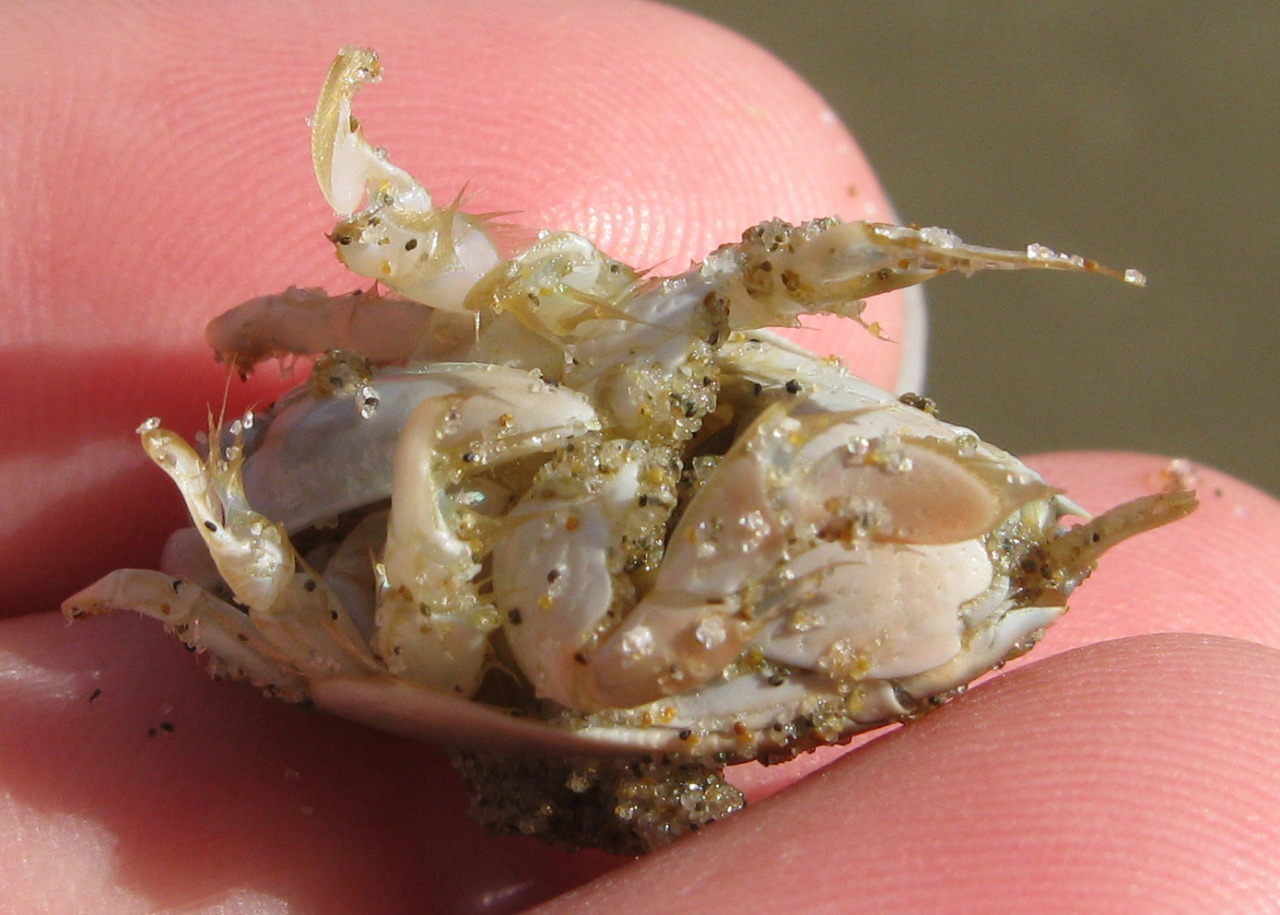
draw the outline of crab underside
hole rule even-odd
[[[312,152],[319,184],[340,218],[330,237],[341,260],[376,285],[346,296],[299,288],[244,303],[212,322],[207,333],[218,356],[243,375],[268,358],[314,357],[310,378],[265,412],[213,424],[201,451],[150,419],[139,430],[144,448],[183,493],[193,524],[172,537],[160,571],[118,570],[65,602],[73,618],[122,607],[160,619],[187,644],[207,652],[215,674],[251,680],[271,694],[451,747],[485,826],[630,854],[652,849],[739,809],[743,796],[719,776],[725,765],[752,759],[771,762],[926,712],[1037,641],[1106,548],[1193,509],[1192,493],[1158,493],[1091,518],[1016,458],[939,419],[927,398],[885,392],[765,330],[820,313],[861,321],[863,298],[954,270],[1041,268],[1106,273],[1107,268],[1034,245],[1019,253],[966,245],[947,231],[823,218],[799,225],[768,220],[677,277],[654,278],[614,260],[573,232],[544,233],[526,250],[500,253],[491,220],[433,204],[426,190],[365,140],[351,107],[357,89],[380,74],[374,53],[349,47],[334,61],[313,119]]]

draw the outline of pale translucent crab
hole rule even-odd
[[[653,279],[606,256],[581,235],[552,231],[510,259],[499,254],[488,220],[434,204],[426,190],[365,140],[350,107],[358,87],[380,75],[374,53],[349,47],[334,61],[313,119],[313,162],[323,192],[342,219],[329,237],[346,265],[384,286],[344,297],[297,288],[236,307],[209,326],[213,348],[242,374],[267,357],[318,354],[310,379],[263,413],[213,427],[204,456],[153,418],[139,428],[145,450],[181,489],[195,526],[173,536],[161,571],[118,570],[65,602],[72,617],[125,607],[160,619],[189,645],[207,652],[216,674],[248,678],[272,694],[453,747],[488,825],[629,852],[651,848],[738,808],[742,796],[718,777],[724,765],[750,759],[773,761],[925,712],[1036,642],[1102,552],[1123,538],[1183,515],[1195,505],[1190,493],[1166,493],[1123,505],[1071,529],[1059,519],[1084,513],[1017,459],[936,418],[924,398],[894,396],[762,329],[825,313],[860,320],[862,298],[952,270],[1043,268],[1110,272],[1034,245],[1023,254],[969,246],[943,230],[821,219],[797,226],[766,221],[680,276]]]

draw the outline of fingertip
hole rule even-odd
[[[0,754],[0,911],[46,911],[49,898],[58,899],[57,911],[250,910],[257,912],[340,911],[410,912],[431,909],[461,913],[515,911],[537,903],[622,863],[597,853],[574,855],[529,839],[494,839],[466,817],[466,789],[444,753],[426,744],[400,739],[263,697],[245,685],[212,681],[197,660],[156,623],[124,612],[67,623],[57,614],[35,614],[0,622],[0,733],[22,736],[21,752]]]
[[[686,908],[711,913],[761,907],[813,912],[843,910],[855,893],[860,907],[880,912],[1246,911],[1280,878],[1271,850],[1279,838],[1272,760],[1280,748],[1280,653],[1262,646],[1211,637],[1169,635],[1110,642],[1065,654],[994,680],[783,793],[631,868],[615,872],[544,908],[545,913],[627,909],[634,913],[664,910],[655,886],[680,886]]]

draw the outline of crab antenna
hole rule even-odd
[[[967,244],[950,231],[937,227],[917,228],[885,224],[872,224],[871,231],[874,236],[920,261],[920,269],[942,271],[959,270],[967,274],[986,269],[1043,269],[1095,273],[1117,279],[1131,285],[1142,287],[1146,285],[1146,277],[1136,269],[1117,270],[1078,255],[1063,254],[1041,244],[1029,244],[1023,252]]]
[[[1115,507],[1081,525],[1074,527],[1048,544],[1047,551],[1051,554],[1052,564],[1060,567],[1064,594],[1089,575],[1102,554],[1126,539],[1172,522],[1189,514],[1197,508],[1198,501],[1193,490],[1140,497]]]

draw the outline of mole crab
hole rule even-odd
[[[926,398],[891,394],[765,330],[824,313],[861,322],[862,299],[955,270],[1042,268],[1115,274],[1094,263],[1033,245],[1022,253],[967,245],[945,230],[823,218],[797,225],[771,219],[679,275],[657,279],[615,260],[572,231],[545,232],[509,259],[495,245],[491,220],[433,203],[426,189],[366,140],[351,107],[358,89],[381,74],[373,51],[344,48],[329,71],[311,126],[315,175],[340,220],[329,236],[341,261],[376,285],[348,296],[296,288],[245,303],[213,321],[207,334],[217,354],[242,375],[268,357],[314,356],[311,377],[266,410],[215,424],[199,449],[150,418],[139,429],[143,448],[180,489],[194,524],[172,536],[161,571],[117,570],[65,602],[70,617],[127,608],[155,618],[208,658],[215,675],[247,679],[272,695],[449,747],[472,786],[476,813],[489,827],[636,854],[735,811],[743,796],[720,777],[724,766],[746,760],[779,761],[871,728],[912,719],[956,696],[973,679],[1032,647],[1103,552],[1121,540],[1184,515],[1196,505],[1191,493],[1159,493],[1089,516],[1015,457],[938,418]]]

